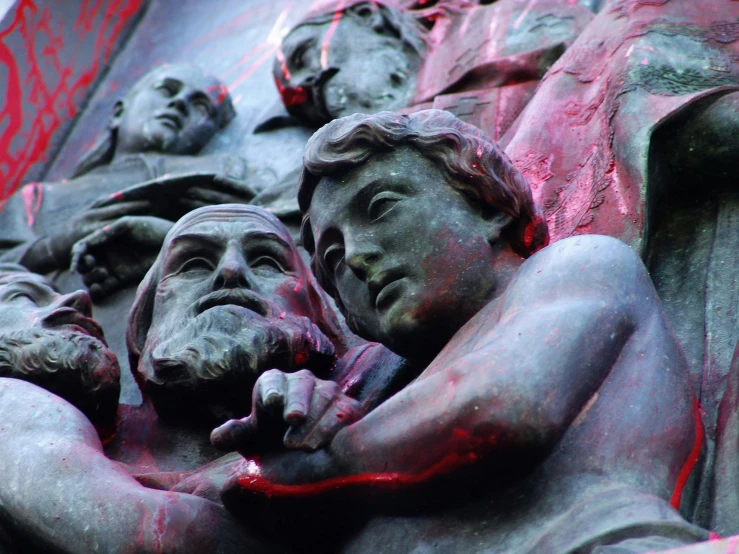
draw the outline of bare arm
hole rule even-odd
[[[267,550],[245,534],[217,504],[190,495],[152,490],[142,486],[127,473],[124,466],[106,459],[94,428],[81,413],[65,401],[33,385],[13,379],[0,379],[0,467],[3,477],[0,481],[1,518],[24,536],[33,537],[42,546],[65,552],[228,552],[234,551],[259,552]]]
[[[244,463],[224,490],[229,494],[243,490],[288,496],[322,492],[350,485],[417,483],[491,455],[500,460],[526,452],[530,456],[542,456],[559,440],[611,370],[627,341],[646,318],[659,312],[656,296],[640,260],[622,243],[601,237],[563,241],[549,250],[547,261],[522,268],[521,283],[513,284],[506,293],[500,320],[480,313],[481,323],[457,344],[464,345],[441,354],[418,379],[357,422],[340,431],[326,450],[311,454],[287,454]],[[552,261],[567,256],[571,256],[563,265]],[[578,246],[576,240],[583,240],[590,248]]]

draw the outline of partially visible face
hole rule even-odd
[[[165,66],[145,76],[122,103],[122,112],[114,118],[112,126],[117,129],[116,153],[128,153],[155,152],[186,155],[196,154],[206,145],[219,129],[218,112],[218,103],[225,95],[223,87],[193,69],[181,66]]]
[[[55,291],[43,277],[30,273],[19,275],[10,282],[0,286],[0,335],[33,328],[45,329],[50,331],[83,334],[104,342],[102,331],[98,323],[93,320],[91,315],[92,303],[87,293],[83,291],[63,295]]]
[[[373,340],[378,340],[400,355],[415,360],[427,360],[434,357],[457,330],[486,304],[495,285],[493,250],[488,242],[489,226],[481,212],[448,184],[446,174],[433,163],[410,147],[401,147],[389,153],[376,155],[363,165],[340,176],[321,178],[312,199],[310,211],[318,261],[336,288],[348,314],[347,321],[362,320]]]
[[[92,301],[84,290],[62,295],[55,291],[43,277],[30,273],[15,273],[2,279],[6,283],[0,286],[0,375],[27,380],[61,396],[75,405],[94,420],[113,420],[115,414],[120,386],[120,370],[115,356],[107,347],[99,324],[91,318]]]
[[[274,71],[283,73],[283,80],[288,74],[290,86],[308,89],[317,86],[317,103],[309,94],[305,102],[323,104],[318,106],[304,106],[303,109],[313,112],[314,123],[323,124],[333,119],[356,113],[372,113],[403,108],[408,104],[415,89],[416,73],[420,60],[418,56],[408,52],[399,39],[376,22],[381,21],[377,6],[366,1],[347,10],[335,26],[330,22],[318,25],[303,25],[296,28],[286,36],[281,47],[285,71],[278,60]],[[295,101],[294,94],[288,100],[283,93],[283,100],[288,104]]]

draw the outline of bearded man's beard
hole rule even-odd
[[[16,378],[30,382],[60,396],[74,405],[95,423],[111,423],[115,417],[120,389],[120,368],[115,356],[99,339],[79,333],[34,328],[0,335],[0,376]]]
[[[158,412],[163,416],[185,417],[189,414],[199,418],[205,417],[209,424],[222,422],[228,419],[247,415],[251,408],[251,391],[256,380],[264,371],[275,368],[288,372],[305,368],[324,378],[335,362],[334,344],[308,318],[286,314],[270,320],[246,308],[234,305],[211,307],[188,322],[184,328],[165,338],[151,349],[145,348],[139,375],[142,387],[151,395]]]

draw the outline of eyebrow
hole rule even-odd
[[[218,237],[192,233],[190,234],[184,234],[178,235],[171,240],[168,249],[178,246],[183,243],[192,242],[196,243],[201,246],[209,246],[213,248],[223,248],[223,243]]]
[[[242,239],[242,244],[245,248],[248,244],[249,240],[254,238],[265,239],[271,242],[276,242],[283,248],[299,256],[295,250],[286,240],[276,233],[268,231],[249,231]]]

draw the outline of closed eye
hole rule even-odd
[[[177,273],[180,274],[194,274],[207,271],[208,272],[212,272],[215,268],[209,261],[203,258],[192,258],[183,264]]]
[[[6,301],[7,302],[15,304],[29,304],[38,305],[35,299],[29,293],[23,292],[17,292],[10,295],[9,296]]]
[[[325,251],[323,255],[324,266],[333,273],[335,273],[340,263],[344,260],[345,250],[340,244],[331,244]]]
[[[372,222],[379,220],[391,211],[403,197],[393,192],[386,191],[378,194],[373,197],[368,207],[368,217]]]
[[[250,266],[254,269],[270,271],[277,271],[281,273],[286,273],[285,269],[281,263],[273,257],[265,255],[263,255],[256,258],[252,261],[250,261]]]

